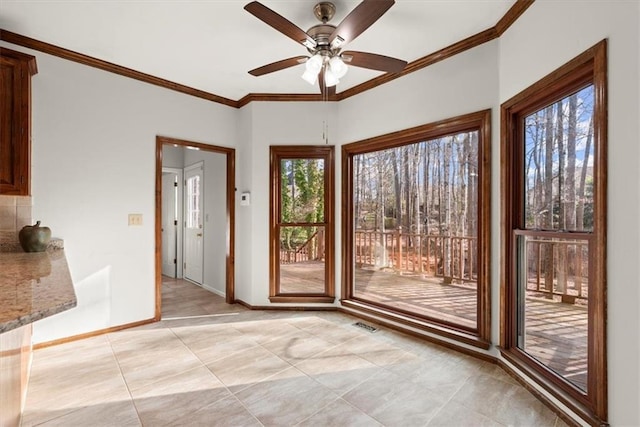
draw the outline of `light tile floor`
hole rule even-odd
[[[382,327],[375,334],[353,326],[358,319],[336,312],[250,311],[238,305],[228,305],[219,297],[184,281],[166,280],[163,289],[163,320],[157,323],[35,351],[22,426],[381,426],[566,426],[559,418],[497,366]]]

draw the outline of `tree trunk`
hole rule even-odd
[[[445,280],[452,275],[450,266],[451,260],[451,243],[450,239],[451,229],[451,211],[450,168],[450,164],[452,145],[451,138],[447,138],[445,141],[443,161],[443,176],[444,180],[443,184],[444,192],[443,198],[444,210],[445,211],[443,233],[446,236],[444,240],[444,272]]]
[[[579,230],[584,230],[584,214],[586,191],[586,178],[588,170],[588,160],[590,155],[593,132],[593,117],[591,117],[589,124],[589,130],[587,135],[583,158],[583,162],[581,171],[579,187],[577,196],[578,200],[576,211],[576,223]]]
[[[404,217],[402,207],[402,191],[401,174],[399,161],[397,151],[400,149],[395,148],[391,150],[391,155],[392,165],[394,173],[394,193],[396,216],[396,224],[398,225],[402,224],[403,218]]]
[[[557,103],[556,118],[556,138],[558,149],[558,192],[559,223],[558,225],[559,229],[566,230],[566,190],[565,181],[566,177],[565,164],[564,122],[563,99]],[[565,247],[558,245],[557,251],[558,253],[558,260],[556,265],[557,275],[557,287],[559,292],[564,293],[566,289],[566,283],[567,277],[565,269],[566,261],[566,254]]]
[[[411,192],[412,180],[410,176],[410,171],[409,169],[410,165],[409,156],[410,146],[403,146],[402,151],[404,195],[403,194],[404,210],[405,213],[402,224],[407,233],[410,229],[412,208],[411,210]]]
[[[553,153],[554,149],[553,126],[553,106],[550,106],[545,109],[545,193],[545,205],[546,211],[544,216],[545,220],[543,224],[544,227],[550,229],[554,227],[553,214]],[[553,270],[553,247],[549,244],[544,245],[545,250],[543,255],[545,268],[545,286],[548,291],[552,292],[554,288],[553,281],[554,277]]]
[[[576,193],[575,189],[576,173],[576,151],[577,129],[577,95],[573,94],[569,98],[568,132],[567,141],[567,164],[565,200],[565,210],[566,224],[565,228],[569,230],[575,230],[576,226]]]
[[[561,100],[557,103],[556,116],[556,124],[555,137],[558,149],[558,165],[557,188],[558,212],[558,225],[559,229],[566,229],[565,206],[565,179],[566,175],[565,166],[565,155],[564,130],[563,101]]]
[[[429,208],[431,179],[430,172],[430,167],[431,157],[429,148],[426,142],[423,142],[422,144],[424,156],[423,165],[423,187],[424,191],[423,202],[423,210],[422,214],[423,218],[422,220],[424,224],[424,234],[429,234]]]

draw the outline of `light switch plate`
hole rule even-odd
[[[131,226],[142,226],[143,224],[143,215],[141,214],[133,214],[133,213],[128,215],[128,225]]]
[[[241,194],[240,203],[241,206],[249,206],[250,204],[250,194],[249,192],[245,192]]]

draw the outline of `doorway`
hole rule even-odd
[[[172,278],[182,278],[182,227],[178,225],[182,224],[182,186],[178,184],[183,182],[183,170],[179,168],[162,167],[162,221],[161,225],[162,245],[162,275]]]
[[[163,215],[163,210],[171,209],[169,198],[184,202],[183,208],[177,207],[177,234],[183,233],[183,238],[177,236],[175,277],[189,279],[213,292],[224,296],[227,303],[235,303],[234,288],[235,279],[234,268],[235,179],[235,150],[227,147],[216,146],[166,137],[158,136],[156,140],[156,262],[156,302],[155,319],[160,320],[162,312],[162,281],[163,271],[172,271],[169,263],[172,252],[166,245],[172,245],[171,232],[163,232],[171,214]],[[205,188],[205,179],[209,179],[219,185],[219,189],[215,190],[211,184],[209,191],[217,191],[215,197],[209,196],[210,201],[218,210],[207,211]],[[174,191],[169,184],[171,180],[170,172],[174,169],[184,170],[184,175],[178,178],[178,188],[183,194]],[[180,161],[181,167],[167,168],[171,152],[183,153]],[[217,166],[209,167],[213,172],[207,178],[206,167],[199,168],[200,159],[214,159]],[[218,274],[220,290],[207,283],[207,275]],[[208,258],[207,251],[216,256]],[[214,173],[222,173],[218,178]],[[180,260],[180,255],[184,255],[184,259]],[[200,258],[200,267],[196,266]],[[197,254],[202,253],[204,258]]]

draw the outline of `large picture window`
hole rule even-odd
[[[370,310],[486,348],[489,340],[489,290],[488,269],[489,247],[488,231],[490,174],[489,167],[489,111],[484,111],[343,146],[344,214],[344,305],[357,309]]]
[[[502,355],[544,386],[588,421],[600,423],[606,420],[605,258],[606,202],[606,47],[604,41],[502,105],[502,168],[503,224]]]
[[[271,146],[271,154],[270,275],[270,302],[334,302],[334,276],[333,175],[333,146]]]

